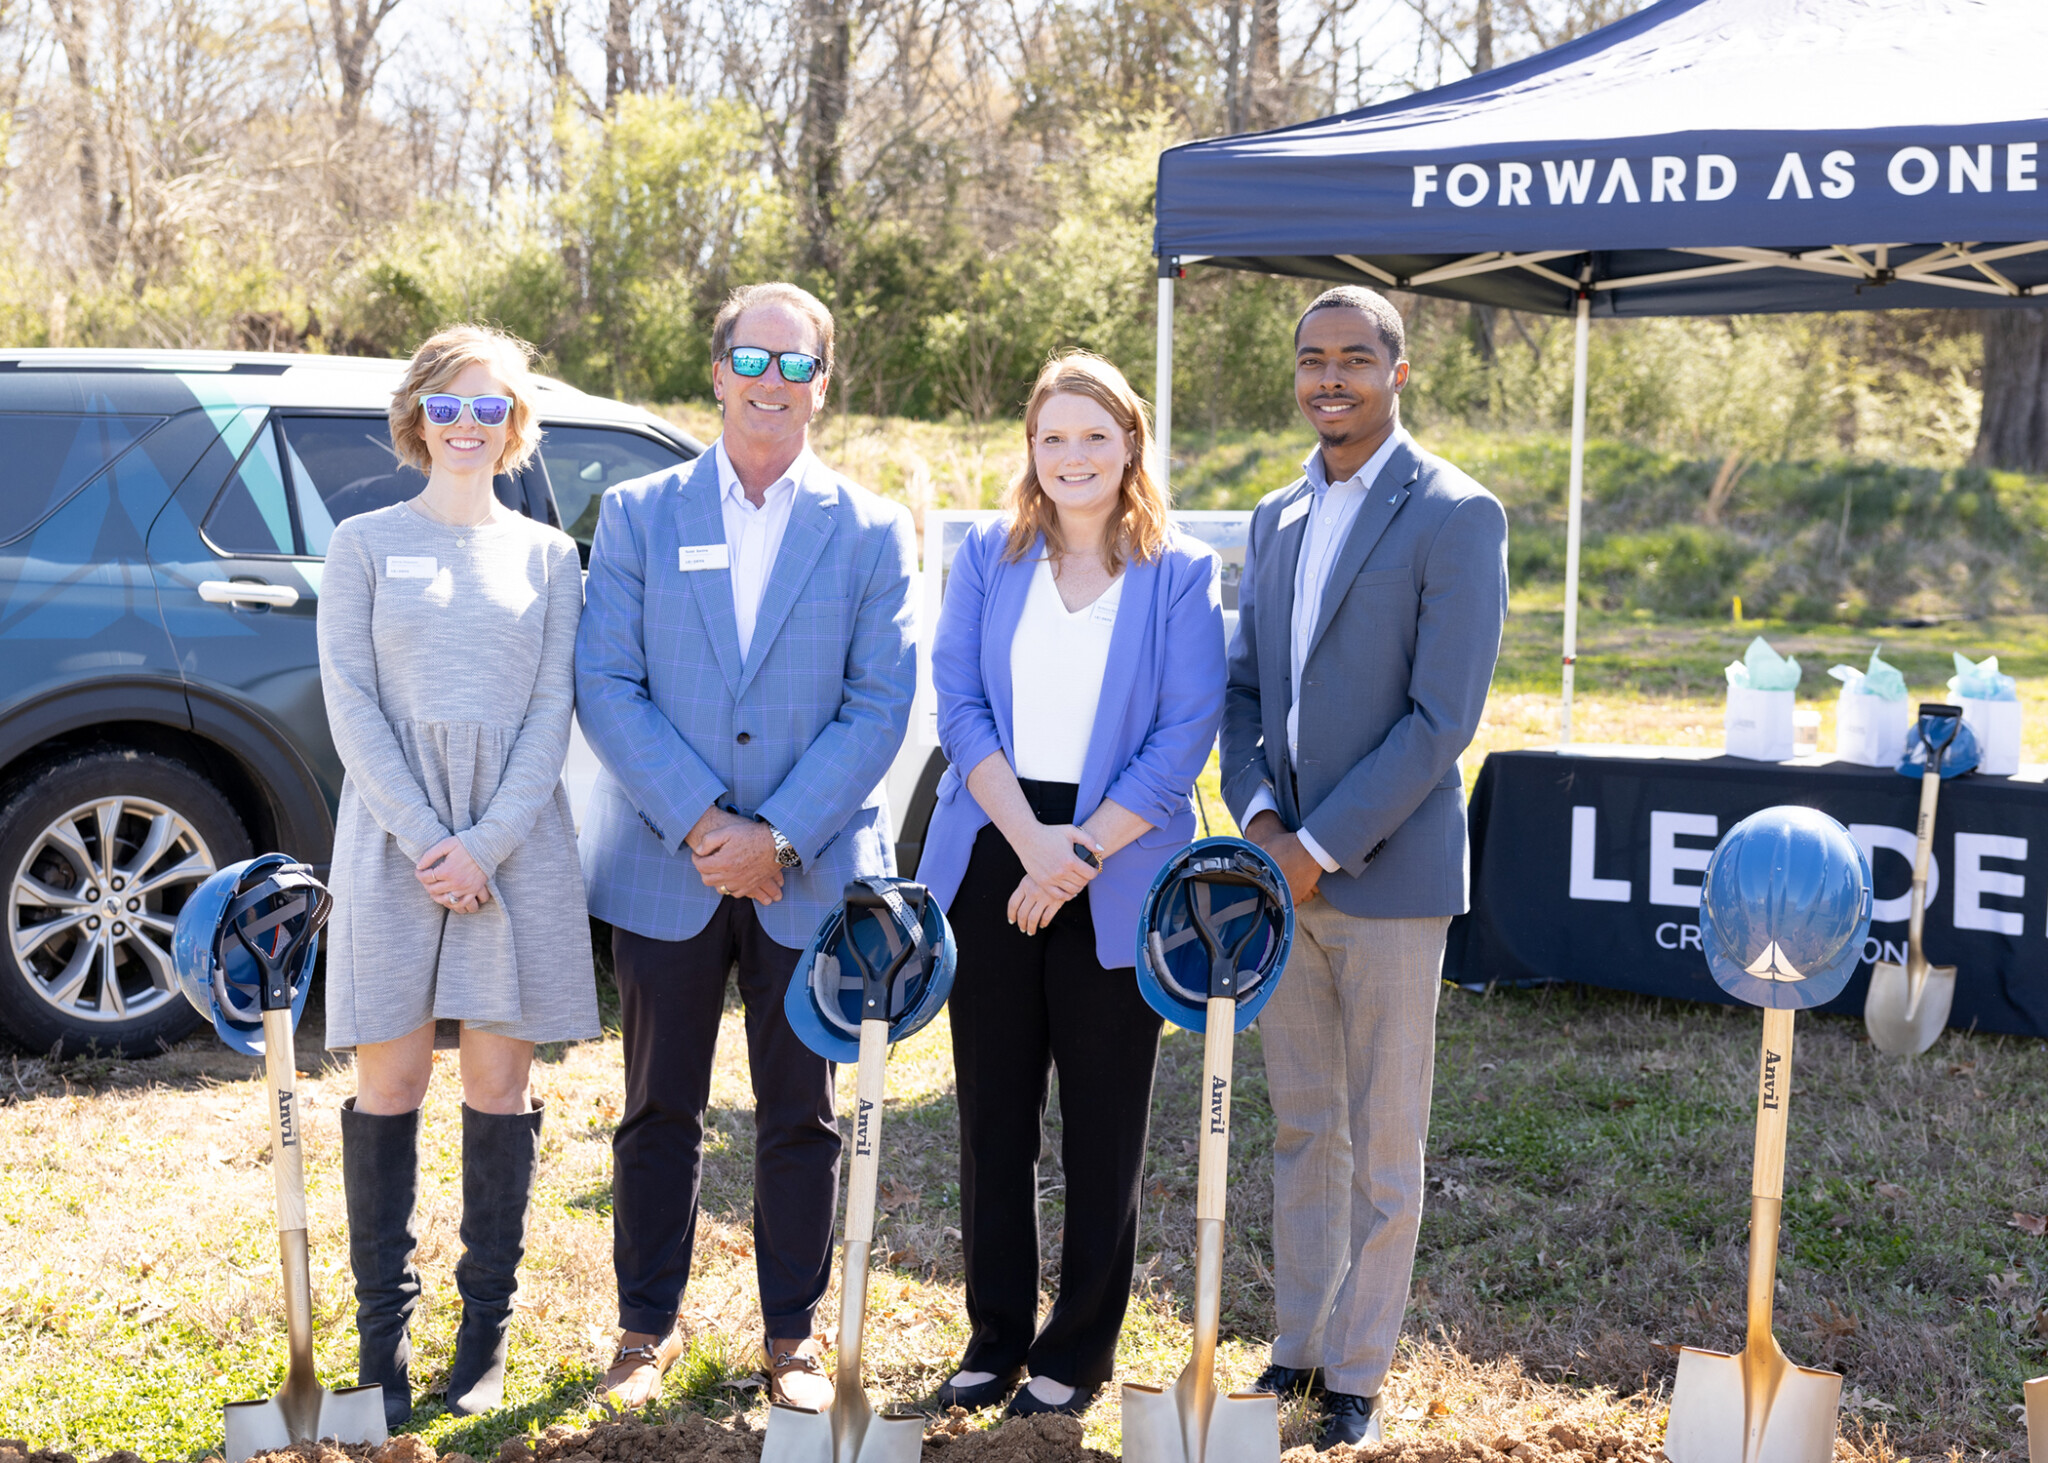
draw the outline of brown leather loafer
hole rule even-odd
[[[684,1352],[685,1344],[679,1326],[672,1325],[667,1334],[659,1338],[631,1332],[625,1333],[604,1377],[603,1385],[606,1398],[616,1407],[629,1411],[645,1406],[660,1397],[664,1374]]]
[[[815,1338],[807,1337],[799,1340],[766,1339],[766,1349],[770,1373],[772,1402],[824,1412],[833,1405],[834,1388],[824,1371],[821,1347]]]

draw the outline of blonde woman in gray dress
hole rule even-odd
[[[463,1205],[456,1283],[464,1307],[445,1395],[451,1411],[475,1414],[502,1401],[507,1338],[543,1117],[528,1088],[534,1044],[599,1034],[589,934],[570,806],[561,780],[573,707],[573,650],[583,597],[578,554],[569,537],[500,505],[492,475],[520,467],[538,447],[526,346],[494,331],[461,325],[436,334],[417,351],[388,413],[395,452],[430,475],[414,499],[342,521],[329,544],[317,621],[322,684],[335,741],[346,770],[337,819],[326,995],[328,1046],[355,1049],[358,1091],[343,1107],[344,1175],[359,1336],[359,1382],[381,1384],[392,1424],[411,1418],[408,1324],[421,1288],[414,1257],[420,1109],[430,1082],[436,1019],[461,1022]]]

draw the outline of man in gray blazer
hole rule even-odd
[[[1241,827],[1281,865],[1297,903],[1297,927],[1288,976],[1259,1019],[1276,1127],[1274,1239],[1278,1331],[1262,1389],[1322,1398],[1321,1448],[1377,1434],[1376,1406],[1405,1311],[1421,1208],[1438,989],[1448,920],[1467,908],[1468,864],[1459,757],[1480,723],[1506,611],[1506,520],[1499,502],[1460,470],[1420,449],[1398,423],[1398,400],[1409,374],[1401,316],[1376,292],[1345,286],[1317,297],[1296,326],[1296,400],[1320,438],[1298,481],[1260,502],[1250,529],[1221,739],[1223,792]]]

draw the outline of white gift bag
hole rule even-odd
[[[1729,686],[1724,721],[1726,755],[1754,760],[1783,761],[1793,757],[1795,693],[1791,690],[1763,691]]]
[[[1963,708],[1963,719],[1977,740],[1980,756],[1977,771],[1989,775],[2013,775],[2019,770],[2022,726],[2021,702],[1959,697],[1956,703]]]
[[[1907,735],[1913,721],[1913,704],[1909,698],[1894,701],[1845,689],[1838,699],[1836,759],[1863,766],[1895,768],[1904,754]]]

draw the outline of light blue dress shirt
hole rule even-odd
[[[1286,720],[1290,764],[1297,755],[1300,700],[1304,664],[1333,567],[1379,474],[1407,434],[1398,425],[1357,473],[1334,484],[1327,482],[1320,447],[1312,449],[1303,463],[1303,474],[1313,491],[1296,566],[1290,634],[1291,685],[1293,693]],[[1341,866],[1303,829],[1296,831],[1301,844],[1326,872],[1336,873]],[[1278,810],[1270,789],[1261,789],[1253,798],[1244,819],[1247,825],[1260,810]]]

